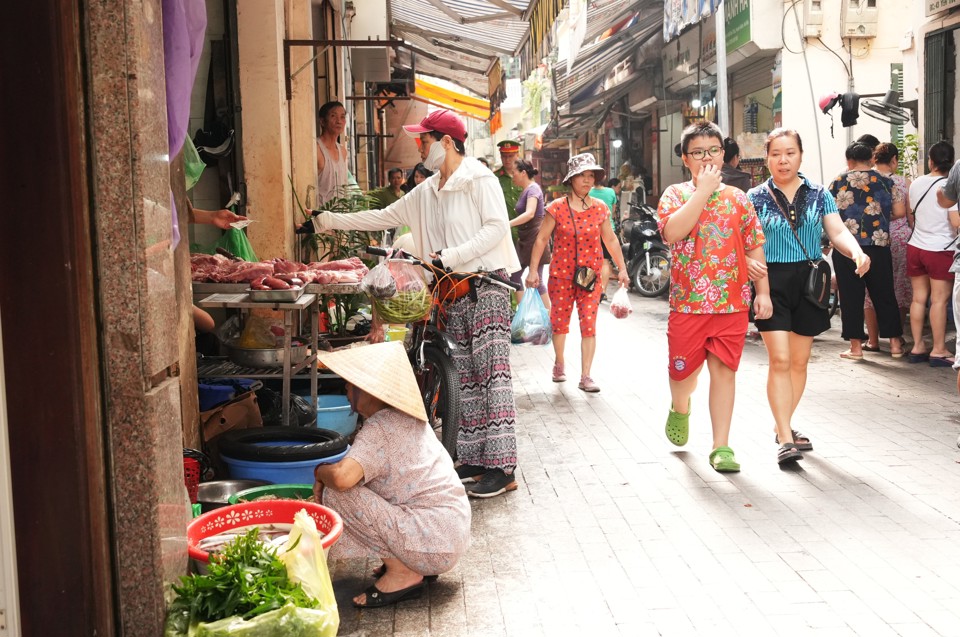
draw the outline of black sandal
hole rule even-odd
[[[812,441],[807,436],[796,430],[791,430],[792,435],[794,440],[793,445],[800,451],[812,451],[813,449]],[[780,444],[779,437],[776,433],[775,436],[775,443],[779,445]],[[806,442],[802,442],[801,439],[806,440]]]
[[[402,601],[417,599],[421,596],[425,588],[425,583],[422,581],[414,585],[394,592],[385,593],[379,590],[374,583],[363,592],[366,596],[366,604],[360,604],[353,602],[354,607],[363,609],[368,608],[378,608],[396,604]]]
[[[792,463],[802,459],[803,455],[796,445],[792,444],[784,444],[779,449],[777,455],[778,464],[782,466],[786,464]]]

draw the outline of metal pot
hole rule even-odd
[[[205,512],[228,505],[230,497],[237,493],[257,487],[266,486],[269,482],[258,480],[240,479],[223,480],[201,483],[198,490],[198,501],[201,505],[201,510]]]
[[[242,367],[263,368],[273,368],[284,367],[284,348],[274,348],[256,349],[239,347],[231,343],[227,343],[228,355],[231,361]],[[306,342],[294,338],[291,347],[291,366],[295,366],[306,359],[308,351]]]

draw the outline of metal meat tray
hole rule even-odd
[[[285,290],[256,290],[248,288],[244,291],[248,294],[250,300],[256,302],[293,302],[299,299],[305,291],[305,286],[300,286]]]

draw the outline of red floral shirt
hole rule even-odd
[[[587,266],[599,273],[602,267],[603,255],[601,247],[601,229],[610,216],[609,210],[604,203],[596,199],[591,207],[581,212],[572,212],[565,197],[550,202],[545,211],[555,219],[556,226],[553,232],[554,248],[549,277],[572,280],[577,266]],[[576,226],[576,237],[574,233],[574,219]]]
[[[698,221],[688,236],[671,245],[671,278],[670,307],[673,312],[701,314],[722,314],[748,311],[751,299],[745,256],[746,252],[762,246],[765,240],[761,225],[752,203],[740,189],[726,186],[720,193],[712,194],[705,205]],[[660,199],[658,210],[658,224],[661,234],[668,219],[692,196],[694,189],[692,181],[669,186]]]

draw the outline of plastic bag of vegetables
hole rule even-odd
[[[404,324],[418,321],[428,314],[432,300],[425,278],[419,267],[405,260],[399,259],[387,260],[384,264],[394,280],[396,291],[394,295],[386,298],[378,298],[375,294],[371,296],[373,306],[380,320],[387,323]],[[382,291],[386,293],[387,287],[381,287]]]
[[[544,304],[539,294],[535,288],[529,288],[523,295],[511,324],[511,339],[513,343],[529,343],[537,345],[544,345],[550,342],[552,338],[552,330],[549,313]]]
[[[331,586],[329,591],[311,594],[306,589],[316,591],[319,574],[309,582],[297,579],[274,549],[266,547],[258,537],[258,528],[253,529],[224,546],[219,558],[211,560],[206,574],[196,574],[181,578],[180,584],[171,587],[175,596],[169,607],[163,637],[287,637],[302,636],[335,637],[339,627],[339,618]],[[288,552],[296,554],[296,546],[287,546]]]

